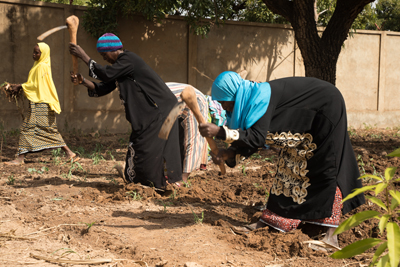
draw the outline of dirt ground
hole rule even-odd
[[[231,226],[240,226],[257,221],[261,213],[255,207],[265,204],[275,172],[274,163],[276,156],[270,151],[262,150],[233,169],[227,168],[227,174],[219,177],[217,167],[210,162],[206,171],[197,171],[190,176],[189,183],[175,191],[163,192],[131,184],[126,186],[113,167],[124,161],[129,134],[83,134],[76,131],[62,134],[70,148],[80,154],[79,164],[66,162],[63,154],[58,150],[28,155],[25,164],[17,167],[0,164],[0,266],[89,266],[88,264],[50,263],[42,258],[69,260],[105,260],[99,266],[304,266],[318,267],[345,266],[367,266],[373,254],[367,253],[347,260],[333,260],[325,253],[312,250],[303,241],[321,238],[322,229],[308,229],[305,225],[302,229],[287,233],[280,233],[266,227],[244,235],[233,232]],[[399,166],[398,159],[385,156],[400,146],[400,129],[374,129],[366,126],[363,130],[350,129],[349,132],[361,172],[383,174],[387,166]],[[370,221],[339,235],[339,245],[343,247],[353,242],[375,234],[376,221]],[[1,162],[12,160],[18,146],[18,131],[11,131],[6,134],[0,156]],[[371,209],[372,203],[367,203],[354,212]],[[348,218],[351,214],[346,214],[341,220]]]

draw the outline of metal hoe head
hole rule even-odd
[[[167,140],[172,127],[174,123],[178,116],[185,106],[185,102],[178,102],[172,109],[167,117],[164,122],[160,130],[158,137],[162,139]]]

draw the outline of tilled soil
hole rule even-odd
[[[281,233],[267,227],[245,234],[240,234],[232,230],[232,226],[240,226],[257,221],[261,213],[256,207],[266,204],[270,187],[274,178],[276,155],[273,150],[262,150],[233,169],[227,169],[227,175],[219,176],[217,167],[210,162],[206,170],[193,173],[185,186],[163,192],[133,184],[125,185],[113,166],[124,161],[129,134],[84,134],[75,132],[63,135],[72,150],[80,153],[79,164],[65,161],[64,155],[56,150],[28,155],[25,164],[20,166],[7,166],[0,163],[0,249],[0,266],[18,266],[22,265],[45,266],[90,266],[86,264],[54,263],[43,260],[43,257],[62,260],[102,260],[109,261],[96,266],[299,266],[365,266],[372,257],[373,249],[351,259],[334,260],[325,252],[311,250],[305,241],[322,239],[323,230],[305,225],[301,229],[288,233]],[[400,131],[393,129],[388,130],[367,128],[362,130],[350,129],[349,133],[361,172],[378,175],[383,174],[387,167],[400,165],[398,159],[386,156],[400,145]],[[355,241],[369,237],[379,237],[376,220],[370,220],[340,235],[338,244],[343,247]],[[0,156],[2,162],[12,160],[18,146],[18,133],[11,132],[6,135]],[[343,221],[356,212],[378,208],[369,202],[343,217]],[[371,183],[370,179],[363,179],[364,185]],[[395,189],[400,190],[398,183]]]

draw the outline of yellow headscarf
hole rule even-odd
[[[50,48],[47,44],[43,42],[39,42],[38,45],[41,52],[41,55],[38,61],[35,62],[29,73],[28,77],[28,81],[21,85],[27,98],[31,101],[35,103],[48,103],[52,110],[59,114],[61,111],[60,103],[59,102],[57,93],[52,77],[51,67],[50,52]]]

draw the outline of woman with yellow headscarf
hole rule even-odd
[[[35,62],[29,73],[27,82],[22,84],[16,85],[16,89],[22,88],[26,97],[28,98],[30,105],[29,113],[25,118],[20,130],[20,135],[18,152],[18,156],[14,161],[5,162],[6,165],[18,165],[24,163],[25,154],[49,149],[62,148],[69,159],[76,158],[76,154],[71,151],[66,145],[62,137],[58,131],[56,123],[55,112],[59,114],[61,109],[56,89],[52,78],[50,54],[50,48],[45,42],[41,42],[34,46],[33,53],[33,58]]]

